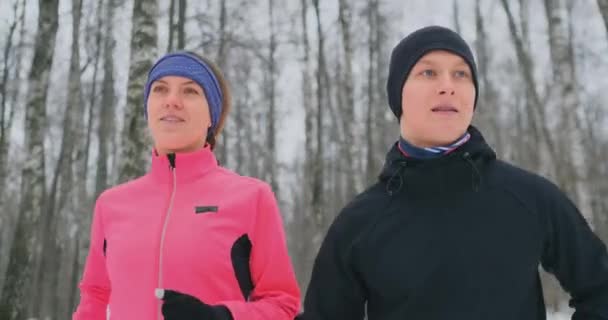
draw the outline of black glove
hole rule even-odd
[[[165,320],[234,320],[230,312],[227,307],[220,305],[211,306],[190,295],[171,290],[164,290],[164,293],[159,298],[163,300],[162,311]]]

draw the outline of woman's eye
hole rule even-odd
[[[187,94],[192,94],[196,95],[199,94],[197,90],[193,88],[185,88],[184,91]]]
[[[163,93],[167,91],[167,88],[166,87],[161,85],[159,85],[155,86],[152,90],[153,92],[162,93]]]

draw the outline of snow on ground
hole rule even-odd
[[[564,311],[560,312],[548,312],[547,315],[547,320],[570,320],[572,315],[572,312],[567,312]]]

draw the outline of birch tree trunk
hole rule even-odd
[[[477,55],[477,59],[480,87],[479,98],[476,111],[480,129],[488,135],[488,140],[491,141],[494,148],[499,155],[503,153],[503,140],[499,120],[499,113],[500,103],[497,98],[496,90],[491,81],[488,73],[490,69],[490,49],[488,45],[488,37],[483,16],[480,6],[480,0],[476,0],[475,5],[475,17],[476,33],[475,50]]]
[[[185,31],[186,19],[186,15],[187,1],[185,0],[179,0],[178,22],[177,29],[178,40],[177,43],[177,50],[184,50],[185,48],[185,43],[186,35]]]
[[[549,154],[549,158],[554,159],[558,158],[559,154],[554,141],[551,137],[550,129],[546,122],[547,118],[543,102],[538,92],[538,87],[533,75],[534,65],[529,53],[525,48],[525,43],[521,36],[518,35],[513,16],[511,13],[507,0],[500,0],[507,15],[510,33],[515,47],[519,67],[526,85],[526,89],[528,101],[527,102],[530,108],[530,113],[531,125],[539,126],[539,132],[547,148]]]
[[[216,54],[215,61],[220,69],[224,70],[227,64],[228,44],[228,37],[227,32],[228,24],[228,20],[226,4],[226,0],[220,0],[219,27],[219,37],[218,50]],[[223,166],[228,166],[229,156],[228,158],[229,143],[231,135],[231,131],[230,131],[232,123],[228,120],[220,138],[221,142],[218,141],[218,145],[215,150],[218,156],[218,160]]]
[[[36,38],[32,68],[29,75],[30,93],[25,112],[25,149],[27,162],[23,164],[21,191],[22,195],[15,235],[11,248],[6,280],[0,302],[0,319],[19,320],[26,317],[27,303],[31,299],[32,280],[35,270],[35,257],[39,252],[38,248],[40,237],[35,230],[40,217],[46,212],[46,189],[44,145],[46,114],[45,102],[47,94],[49,75],[54,53],[55,42],[58,25],[58,0],[39,0],[38,32]]]
[[[323,35],[319,6],[319,0],[313,0],[313,6],[316,16],[316,20],[318,43],[318,50],[317,59],[318,63],[316,73],[316,99],[317,105],[315,118],[316,132],[316,146],[315,155],[313,163],[313,177],[312,186],[311,207],[315,221],[319,227],[324,226],[325,220],[322,210],[324,206],[324,165],[323,161],[324,157],[324,144],[323,137],[324,133],[322,112],[324,111],[323,104],[324,98],[323,93],[323,89],[325,85],[322,74],[325,67],[324,41],[324,33]]]
[[[345,140],[341,142],[342,146],[342,153],[348,160],[344,162],[340,162],[340,167],[342,167],[346,176],[345,182],[345,200],[347,201],[354,196],[357,191],[355,177],[354,162],[356,157],[354,147],[358,144],[354,143],[355,137],[354,127],[356,120],[356,114],[354,94],[353,61],[353,46],[351,33],[352,17],[352,10],[346,0],[339,0],[339,19],[341,27],[342,43],[343,43],[342,58],[344,65],[343,80],[341,89],[344,95],[344,105],[339,105],[340,115],[342,120]]]
[[[608,36],[608,0],[597,0],[597,4],[600,10],[606,30],[607,38]]]
[[[460,34],[461,32],[461,27],[459,19],[459,6],[457,1],[455,0],[453,0],[452,2],[453,8],[452,6],[452,11],[453,23],[455,31]]]
[[[97,93],[98,83],[97,81],[99,69],[99,63],[102,57],[102,51],[103,47],[102,43],[103,39],[102,34],[104,31],[103,14],[105,10],[103,8],[103,0],[97,0],[97,11],[95,33],[95,48],[93,60],[93,73],[91,90],[89,99],[87,115],[88,117],[87,122],[85,146],[85,158],[84,163],[88,164],[89,158],[89,154],[94,125],[96,122],[94,121],[99,113],[97,113],[98,105],[97,103],[98,99]],[[88,167],[85,165],[85,181],[88,180]],[[106,108],[106,106],[102,106],[102,110]]]
[[[5,51],[4,77],[9,78],[9,74],[16,79],[10,86],[7,80],[3,80],[2,91],[2,106],[0,124],[2,131],[0,135],[0,191],[0,207],[5,209],[4,215],[0,215],[0,296],[1,298],[5,280],[4,276],[8,261],[8,251],[12,243],[13,233],[17,214],[15,210],[11,210],[11,202],[18,200],[13,197],[7,184],[9,177],[8,157],[10,150],[10,132],[12,128],[15,111],[14,107],[18,102],[19,90],[21,86],[21,70],[22,66],[25,30],[25,15],[26,1],[16,0],[16,3],[21,2],[21,10],[19,15],[15,11],[15,22],[18,22],[19,30],[19,39],[13,55],[17,61],[10,65],[14,65],[13,73],[10,72],[9,61],[10,57],[9,50]],[[12,46],[12,40],[6,40],[7,48]],[[12,107],[7,109],[7,104]],[[8,39],[12,39],[9,33]]]
[[[100,193],[108,187],[109,183],[108,179],[109,175],[109,160],[111,144],[114,137],[115,127],[114,122],[115,116],[116,104],[114,88],[114,64],[112,56],[114,51],[114,45],[115,41],[113,37],[114,0],[108,0],[105,11],[105,29],[104,33],[106,36],[103,42],[103,56],[104,76],[102,86],[101,108],[99,115],[99,122],[97,134],[98,136],[98,155],[95,194],[94,198],[98,197]]]
[[[376,159],[376,127],[377,114],[376,110],[378,101],[376,89],[377,87],[376,83],[378,80],[377,58],[378,54],[378,23],[375,11],[378,5],[378,0],[368,0],[367,17],[369,26],[368,39],[368,54],[367,91],[367,99],[368,101],[365,126],[366,154],[366,182],[370,183],[375,180],[378,173],[377,169],[379,166]]]
[[[276,67],[276,55],[277,47],[274,11],[275,4],[273,0],[268,0],[269,30],[270,34],[268,48],[267,66],[268,66],[266,90],[266,99],[268,102],[269,108],[267,112],[267,133],[266,140],[267,144],[266,163],[265,174],[266,172],[266,179],[270,184],[275,193],[279,196],[279,187],[277,179],[277,163],[276,140]]]
[[[168,0],[170,1],[168,29],[168,43],[167,52],[170,52],[174,50],[175,28],[175,13],[176,1],[178,0]]]
[[[553,83],[549,86],[552,91],[548,97],[555,97],[550,104],[559,116],[558,128],[561,142],[557,146],[560,157],[554,159],[558,164],[558,183],[577,204],[581,205],[578,185],[580,175],[575,164],[574,153],[583,158],[584,154],[580,148],[582,143],[575,119],[580,100],[578,95],[576,79],[571,50],[566,8],[564,0],[545,0],[545,8],[548,24],[550,54],[552,63]]]
[[[59,158],[56,165],[50,191],[48,195],[48,204],[40,224],[40,233],[42,241],[41,263],[37,265],[37,273],[34,278],[34,283],[41,284],[40,289],[33,292],[32,315],[42,318],[55,313],[58,305],[58,296],[54,294],[58,284],[58,279],[61,268],[60,263],[61,253],[59,240],[58,227],[61,222],[65,221],[66,202],[83,195],[78,193],[74,183],[75,155],[81,143],[83,112],[80,85],[80,44],[79,37],[82,0],[72,0],[72,14],[73,20],[71,54],[68,84],[68,99],[66,108],[64,113],[63,128]]]
[[[20,1],[16,0],[13,5],[14,19],[9,28],[3,54],[3,65],[2,80],[0,83],[0,94],[1,98],[0,115],[0,190],[5,190],[5,184],[8,169],[7,167],[8,153],[10,145],[10,141],[9,137],[12,124],[12,117],[8,116],[7,113],[11,113],[14,108],[13,104],[7,104],[9,101],[9,90],[14,88],[9,89],[10,85],[8,81],[11,74],[11,69],[9,64],[12,59],[10,54],[13,47],[14,36],[20,21],[18,16],[19,2]],[[25,8],[23,8],[23,12],[25,12]],[[19,71],[15,69],[15,73]],[[18,91],[18,83],[16,87]],[[2,193],[0,197],[4,196]]]
[[[123,182],[143,175],[146,171],[149,163],[152,145],[147,130],[146,120],[143,113],[146,102],[143,98],[143,92],[148,72],[157,57],[157,25],[158,5],[157,0],[146,1],[142,0],[134,0],[132,19],[133,23],[131,37],[131,50],[126,111],[122,142],[123,148],[122,156],[119,160],[120,164],[119,182]]]

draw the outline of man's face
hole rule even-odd
[[[458,55],[442,50],[436,50],[428,53],[421,57],[411,70],[402,89],[402,113],[400,121],[401,135],[409,142],[418,147],[427,147],[451,144],[465,133],[472,120],[475,100],[475,87],[469,65]]]

